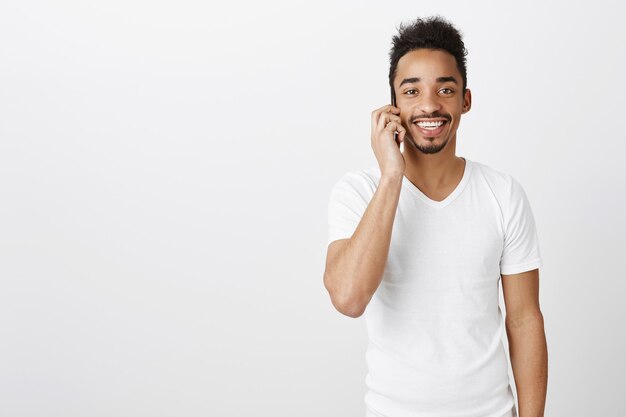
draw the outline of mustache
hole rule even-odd
[[[416,116],[412,117],[409,119],[411,123],[414,123],[420,121],[420,120],[424,120],[436,118],[441,118],[446,119],[449,123],[451,120],[451,116],[447,114],[435,113],[434,113],[430,115],[424,115]]]

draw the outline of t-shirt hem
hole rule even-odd
[[[327,246],[331,244],[333,242],[337,240],[348,239],[352,237],[352,235],[334,235],[330,237],[329,237],[327,241]]]
[[[540,267],[543,265],[542,258],[538,258],[524,263],[512,265],[500,266],[500,273],[503,275],[508,275],[520,273],[532,270]]]

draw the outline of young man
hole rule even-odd
[[[543,417],[547,384],[547,347],[538,297],[539,269],[542,264],[533,213],[522,186],[510,175],[455,154],[456,134],[462,115],[471,109],[471,92],[467,87],[465,49],[460,33],[442,17],[431,17],[401,26],[391,48],[389,80],[397,105],[386,105],[372,112],[371,145],[379,166],[347,173],[332,188],[329,204],[329,238],[324,283],[335,309],[352,318],[365,314],[370,342],[366,354],[368,369],[366,403],[368,417],[452,417],[456,416],[513,417],[518,415],[508,375],[508,366],[502,338],[505,328],[517,392],[520,417]],[[506,306],[505,324],[499,305],[499,283],[501,282]]]

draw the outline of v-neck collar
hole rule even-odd
[[[447,206],[458,197],[468,183],[472,170],[472,162],[466,158],[460,157],[466,161],[465,165],[463,175],[456,187],[443,201],[437,201],[433,200],[427,196],[405,176],[403,176],[403,186],[425,203],[431,207],[439,209]]]

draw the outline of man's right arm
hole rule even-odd
[[[381,282],[389,251],[393,225],[401,190],[403,175],[382,175],[380,182],[351,238],[336,240],[329,244],[324,275],[324,284],[336,309],[343,314],[355,318],[361,316],[376,290]]]

